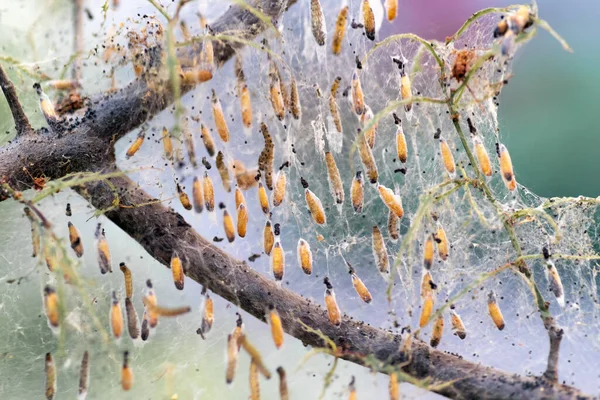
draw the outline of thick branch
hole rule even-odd
[[[184,261],[187,276],[263,321],[266,304],[272,303],[279,309],[285,331],[308,345],[322,347],[324,343],[320,337],[305,330],[301,322],[333,339],[342,351],[342,358],[364,365],[366,356],[373,355],[383,363],[397,364],[406,361],[399,351],[400,338],[395,334],[363,324],[345,316],[340,328],[332,326],[324,309],[319,305],[277,285],[242,262],[230,256],[199,235],[188,225],[183,217],[159,203],[137,207],[136,205],[152,202],[152,198],[127,177],[110,178],[111,187],[107,182],[90,183],[76,190],[98,209],[106,209],[113,206],[115,187],[123,208],[107,211],[106,216],[138,242],[157,260],[168,266],[173,251],[177,251]],[[100,95],[94,98],[92,105],[79,120],[64,129],[62,136],[52,132],[42,135],[20,137],[0,150],[0,179],[7,182],[15,189],[23,190],[32,186],[32,178],[23,171],[24,166],[34,176],[58,178],[70,172],[114,170],[113,140],[138,126],[148,118],[167,107],[173,101],[169,86],[152,94],[142,79],[136,81],[112,95]],[[428,377],[438,383],[453,381],[450,385],[437,387],[436,391],[453,398],[587,398],[576,389],[543,378],[525,377],[495,370],[431,348],[421,341],[413,340],[411,362],[403,369],[416,378]],[[245,39],[252,39],[264,28],[253,14],[237,7],[233,7],[211,27],[215,32],[242,31]],[[282,14],[286,0],[264,0],[260,3],[262,12],[275,18]],[[236,47],[223,43],[215,43],[216,58],[223,64],[234,52]],[[185,56],[182,52],[199,50],[194,46],[180,50],[179,56]],[[154,95],[150,100],[146,94]]]
[[[82,123],[98,135],[113,137],[117,139],[139,126],[149,118],[163,110],[173,102],[172,86],[167,82],[157,85],[147,85],[143,76],[113,94],[103,94],[93,97],[87,119]],[[210,26],[211,30],[216,34],[228,32],[235,32],[236,37],[247,40],[252,40],[266,28],[257,17],[248,10],[238,7],[230,7],[227,12]],[[215,62],[220,66],[230,59],[243,44],[215,41],[213,45]],[[286,8],[287,0],[264,0],[255,2],[255,6],[261,10],[264,14],[276,19],[280,17]],[[202,42],[197,42],[177,50],[177,57],[183,65],[199,54],[202,48]],[[194,86],[181,86],[181,96],[191,90]]]
[[[202,237],[186,222],[182,216],[159,203],[141,207],[129,207],[155,201],[127,177],[111,178],[109,183],[116,188],[120,198],[120,204],[127,207],[105,213],[107,217],[144,247],[150,255],[165,265],[169,265],[173,253],[177,252],[184,262],[187,276],[259,319],[265,322],[265,306],[272,303],[278,309],[286,332],[312,347],[323,347],[324,343],[318,335],[305,331],[303,323],[331,338],[343,352],[341,357],[364,366],[365,356],[373,355],[383,363],[397,364],[406,361],[399,349],[400,339],[398,335],[365,324],[345,316],[340,327],[333,326],[329,321],[326,310],[320,305],[278,285],[243,262],[232,257]],[[412,358],[405,371],[416,378],[428,377],[436,383],[453,381],[453,384],[435,389],[438,393],[454,398],[492,398],[496,399],[513,398],[571,398],[584,395],[572,387],[561,385],[539,377],[525,377],[481,366],[457,356],[433,349],[423,342],[414,339],[412,347]],[[96,208],[105,210],[113,204],[114,192],[106,182],[95,182],[78,191]]]
[[[14,86],[6,74],[1,64],[0,66],[0,87],[1,87],[10,109],[14,120],[17,133],[18,136],[28,133],[33,132],[33,130],[19,100]]]

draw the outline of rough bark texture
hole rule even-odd
[[[273,281],[255,271],[244,262],[232,257],[198,234],[179,214],[159,203],[137,207],[127,207],[152,202],[153,198],[125,176],[108,179],[113,188],[106,182],[94,182],[75,189],[97,209],[106,209],[113,205],[116,187],[121,207],[107,212],[106,216],[145,248],[150,255],[165,265],[169,265],[172,253],[176,250],[183,259],[187,276],[263,321],[266,304],[274,304],[279,311],[285,331],[308,345],[321,348],[325,344],[319,336],[304,329],[301,322],[333,339],[341,351],[340,357],[364,365],[366,356],[372,355],[382,362],[397,364],[407,361],[399,351],[400,337],[390,332],[367,325],[345,316],[340,327],[333,327],[324,308],[310,300],[279,286]],[[59,132],[43,129],[29,135],[20,135],[11,143],[0,149],[0,181],[6,182],[14,189],[23,190],[34,186],[31,177],[22,170],[25,166],[33,176],[55,179],[72,172],[91,171],[115,172],[113,143],[119,137],[135,128],[171,103],[172,95],[167,84],[159,90],[149,89],[143,79],[139,79],[111,95],[102,94],[93,98],[88,108],[75,117],[63,123]],[[403,369],[414,378],[430,377],[435,383],[454,382],[448,385],[437,387],[436,392],[454,398],[532,398],[589,398],[576,389],[542,377],[525,377],[489,368],[431,348],[425,343],[416,339],[412,343],[411,360]],[[255,16],[248,11],[233,6],[211,27],[215,32],[244,30],[246,39],[252,39],[264,29]],[[264,0],[260,3],[262,11],[274,18],[280,17],[287,5],[285,0]],[[215,46],[216,56],[221,65],[234,54],[234,47],[222,43]],[[26,128],[26,119],[11,107],[19,131]],[[199,50],[196,44],[180,51],[179,56]],[[11,103],[10,92],[7,97]]]

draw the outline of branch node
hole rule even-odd
[[[562,338],[564,334],[564,330],[558,326],[553,317],[548,317],[544,319],[544,325],[548,332],[550,344],[548,359],[547,368],[543,375],[547,379],[553,382],[558,382],[558,361],[560,345]]]

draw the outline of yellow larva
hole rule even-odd
[[[200,213],[204,210],[204,200],[202,184],[201,180],[195,175],[193,182],[193,192],[192,190],[193,205],[195,212]]]
[[[342,131],[342,125],[340,116],[339,109],[336,98],[338,89],[342,78],[338,76],[334,81],[331,88],[329,99],[329,108],[331,116],[334,122],[334,124],[338,132],[341,133]]]
[[[388,21],[390,21],[391,22],[395,20],[397,14],[398,4],[398,0],[385,0],[385,8]]]
[[[461,339],[465,339],[467,334],[464,324],[461,318],[452,308],[450,312],[451,316],[452,328],[454,332],[455,336],[456,335]]]
[[[332,43],[332,51],[334,55],[339,55],[341,51],[342,45],[346,30],[347,19],[349,8],[347,5],[344,5],[340,11],[337,18]]]
[[[128,149],[126,153],[126,158],[130,158],[134,156],[137,152],[143,143],[144,139],[144,132],[140,132],[134,141]]]
[[[362,300],[366,303],[370,303],[372,300],[372,296],[368,289],[361,279],[357,276],[353,268],[350,268],[349,273],[350,273],[353,286],[356,292]]]
[[[344,192],[341,178],[340,173],[332,153],[330,152],[326,152],[325,155],[329,181],[330,189],[333,195],[336,204],[342,204],[344,200]]]
[[[490,291],[487,302],[488,304],[488,311],[492,319],[496,326],[499,330],[503,330],[505,326],[504,318],[500,309],[497,303],[496,295],[495,295],[494,291]]]
[[[362,5],[362,9],[363,21],[365,30],[365,34],[368,39],[374,41],[375,39],[375,19],[373,11],[369,3],[369,0],[363,0]]]
[[[83,247],[78,229],[70,222],[68,222],[69,236],[71,246],[75,253],[78,258],[82,257],[83,253]]]
[[[453,155],[449,146],[445,139],[440,139],[440,152],[442,157],[442,161],[445,168],[451,178],[453,178],[455,174],[455,163]]]
[[[422,328],[427,324],[431,316],[431,314],[433,310],[434,305],[434,301],[433,292],[431,292],[424,298],[424,302],[423,304],[420,318],[419,325]]]
[[[377,183],[378,179],[378,171],[372,151],[368,144],[365,136],[359,128],[358,131],[358,149],[360,158],[365,170],[370,183],[373,184]]]
[[[516,188],[516,180],[514,175],[512,163],[511,158],[506,147],[502,144],[496,144],[496,149],[499,159],[501,175],[506,187],[511,191],[514,191]]]
[[[270,220],[267,220],[263,231],[263,245],[265,253],[265,254],[270,255],[274,244],[274,235],[272,227],[272,224]]]
[[[404,210],[402,205],[402,201],[399,195],[395,194],[393,190],[382,185],[379,183],[377,187],[380,197],[384,203],[389,209],[391,211],[400,219],[404,216]]]
[[[309,189],[309,185],[305,179],[301,177],[301,183],[305,191],[305,200],[314,222],[320,225],[326,224],[326,215],[320,199]]]
[[[214,187],[211,179],[206,171],[203,178],[203,188],[205,204],[207,211],[211,212],[215,209]]]
[[[244,203],[242,203],[238,206],[237,211],[237,232],[239,237],[244,238],[246,235],[247,231],[248,217],[248,213],[246,207]]]
[[[213,88],[212,93],[212,108],[213,118],[219,135],[222,141],[226,143],[229,141],[229,131],[220,101],[217,96]]]
[[[303,239],[299,239],[297,249],[298,262],[305,274],[310,275],[312,272],[313,265],[313,261],[312,252],[308,243],[308,242]]]
[[[492,174],[492,168],[489,156],[487,151],[483,143],[479,137],[474,137],[473,140],[475,151],[476,156],[480,167],[483,174],[489,178]]]
[[[330,322],[336,326],[342,325],[341,324],[342,319],[340,310],[335,297],[335,293],[331,284],[328,277],[324,277],[324,284],[326,285],[325,296],[325,301],[328,314]]]
[[[444,229],[441,224],[438,223],[437,231],[434,234],[434,238],[437,244],[438,252],[439,257],[444,261],[446,261],[448,257],[449,253],[449,246],[446,234]]]
[[[436,320],[433,327],[432,334],[430,341],[430,345],[434,348],[438,346],[441,340],[443,334],[444,326],[444,318],[442,314],[440,313],[436,319]]]
[[[364,94],[358,73],[355,69],[352,77],[351,86],[351,96],[353,108],[354,113],[360,116],[365,112],[365,105]]]
[[[262,183],[263,182],[259,182],[258,192],[259,202],[261,208],[263,212],[267,215],[269,214],[269,208],[270,210],[268,196],[265,188]]]
[[[426,235],[424,246],[423,249],[423,257],[424,267],[429,270],[432,267],[434,258],[434,242],[433,235],[429,234]]]
[[[364,193],[362,171],[358,171],[353,179],[351,187],[351,199],[353,207],[356,213],[362,213],[363,208],[364,204]]]
[[[401,121],[394,112],[393,115],[397,126],[396,135],[396,143],[397,155],[399,162],[406,163],[408,155],[408,149],[405,135],[402,128]]]
[[[389,263],[389,259],[386,247],[384,241],[383,236],[378,226],[374,225],[372,229],[372,248],[377,267],[380,272],[385,274],[389,273],[390,267]]]
[[[287,178],[284,170],[282,168],[278,173],[275,183],[274,188],[272,195],[272,202],[274,207],[281,205],[285,197],[286,192]]]
[[[321,46],[325,45],[327,33],[326,32],[325,18],[322,9],[321,5],[319,0],[311,0],[311,23],[312,33],[318,45]]]

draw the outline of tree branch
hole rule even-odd
[[[560,344],[564,333],[564,330],[557,326],[557,325],[553,317],[548,317],[544,319],[544,325],[548,332],[550,345],[547,366],[547,368],[543,375],[544,377],[553,382],[558,382],[558,364]]]
[[[20,103],[14,86],[6,74],[1,64],[0,67],[0,87],[1,87],[14,119],[16,131],[18,136],[33,132],[33,130],[25,113]]]
[[[159,203],[127,177],[116,177],[75,188],[79,193],[98,209],[108,210],[105,215],[144,247],[149,254],[165,265],[169,265],[172,253],[177,251],[184,262],[187,276],[265,322],[265,304],[270,303],[278,308],[285,331],[308,345],[319,347],[325,346],[321,337],[306,330],[305,325],[333,339],[340,351],[339,357],[363,365],[372,365],[367,358],[372,355],[383,365],[404,365],[403,370],[415,378],[429,378],[437,383],[452,383],[433,387],[436,392],[454,398],[589,398],[576,389],[541,377],[525,377],[481,366],[456,356],[433,349],[420,340],[412,340],[410,362],[399,349],[400,337],[390,332],[355,321],[345,315],[339,328],[331,324],[323,307],[284,288],[255,271],[244,262],[237,260],[202,237],[179,214]],[[166,84],[159,90],[150,89],[141,78],[114,94],[96,96],[88,109],[82,110],[76,122],[70,121],[61,134],[53,132],[42,135],[23,135],[0,150],[0,179],[16,190],[25,190],[33,185],[32,178],[23,171],[24,166],[34,176],[44,176],[54,179],[73,172],[90,171],[115,172],[113,142],[171,104],[172,100],[170,85]],[[244,39],[252,39],[265,28],[252,13],[239,7],[231,7],[211,28],[216,32],[241,31]],[[30,127],[10,84],[8,95],[1,72],[2,86],[18,126]],[[287,4],[286,0],[264,0],[260,3],[261,11],[273,18],[280,17]],[[231,57],[241,44],[215,43],[215,58],[222,64]],[[556,370],[559,338],[551,348],[556,348],[549,358],[548,371]],[[198,51],[200,43],[179,50],[178,56],[184,57]],[[115,192],[119,197],[120,208],[114,209]],[[15,114],[11,100],[18,106]]]
[[[151,256],[166,266],[170,264],[172,254],[176,251],[183,260],[186,275],[195,281],[264,322],[265,318],[265,304],[272,304],[278,309],[285,331],[311,347],[325,347],[321,337],[306,330],[303,324],[320,331],[335,342],[341,353],[341,358],[363,365],[368,364],[365,358],[372,354],[381,364],[394,365],[406,362],[406,356],[400,352],[400,336],[368,325],[344,315],[340,328],[331,324],[324,308],[318,304],[278,285],[272,280],[257,272],[243,261],[237,260],[202,237],[179,214],[159,203],[127,177],[117,177],[105,182],[90,183],[78,190],[96,209],[107,209],[113,205],[115,187],[120,197],[120,204],[127,207],[110,211],[104,215],[142,245]],[[576,389],[565,385],[560,385],[540,377],[525,377],[482,366],[453,355],[429,347],[426,343],[415,339],[412,345],[411,360],[403,370],[415,378],[430,378],[434,383],[455,382],[450,385],[441,385],[433,390],[440,394],[453,398],[527,398],[532,399],[586,397]],[[154,203],[140,208],[134,205]]]

